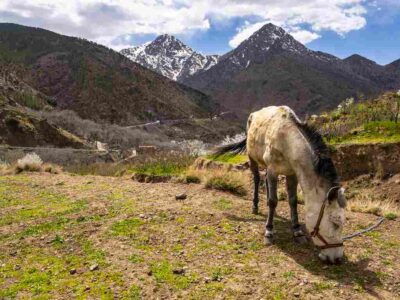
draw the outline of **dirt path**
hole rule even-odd
[[[143,184],[127,179],[87,176],[27,174],[16,176],[0,177],[0,299],[16,298],[67,299],[75,298],[104,299],[301,299],[400,299],[400,224],[398,220],[385,222],[378,230],[346,243],[347,262],[340,266],[324,266],[319,262],[312,245],[300,246],[292,243],[287,201],[280,201],[276,221],[277,245],[267,247],[262,243],[266,208],[263,201],[261,216],[252,216],[250,200],[207,189],[202,186],[166,183],[156,184]],[[367,226],[377,218],[373,215],[347,212],[346,234]],[[187,201],[176,201],[174,195],[187,192]]]

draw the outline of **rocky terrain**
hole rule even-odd
[[[46,119],[35,116],[26,106],[38,109],[51,109],[52,102],[47,96],[34,89],[25,82],[19,79],[16,71],[11,68],[2,68],[0,71],[0,144],[5,144],[13,146],[23,146],[27,147],[34,146],[50,146],[80,148],[88,147],[85,141],[60,127],[50,124]]]
[[[166,34],[157,37],[154,41],[138,46],[121,50],[120,53],[126,56],[133,61],[138,63],[145,67],[173,80],[182,81],[189,77],[209,69],[218,62],[219,56],[217,55],[206,55],[206,56],[196,52],[192,49],[173,36]]]

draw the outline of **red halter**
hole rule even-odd
[[[332,190],[340,188],[340,186],[335,186],[330,189],[327,193],[321,208],[320,211],[317,222],[312,232],[310,233],[311,237],[315,237],[319,238],[320,241],[324,243],[324,245],[322,246],[317,246],[318,248],[323,249],[334,248],[343,246],[343,242],[331,244],[327,242],[319,232],[319,227],[323,217],[325,208],[326,207],[326,203],[329,199],[329,195]]]

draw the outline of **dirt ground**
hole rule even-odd
[[[262,200],[261,215],[252,216],[250,197],[242,198],[218,191],[205,189],[201,184],[139,183],[127,178],[39,174],[26,174],[0,177],[0,299],[101,299],[396,299],[400,299],[400,220],[386,220],[377,230],[347,242],[345,247],[346,259],[344,265],[325,265],[319,262],[313,245],[297,245],[292,241],[287,201],[279,201],[275,227],[277,240],[274,246],[264,246],[263,239],[266,206]],[[377,216],[348,211],[345,235],[375,223]],[[187,193],[187,200],[175,200],[175,194]],[[303,206],[299,205],[300,215],[304,215]]]

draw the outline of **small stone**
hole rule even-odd
[[[300,297],[300,293],[296,292],[293,294],[295,297]]]
[[[328,269],[328,266],[326,265],[321,268],[324,270]]]
[[[139,216],[142,220],[143,219],[146,217],[144,214],[140,214]]]
[[[99,269],[99,268],[98,264],[93,264],[95,265],[91,265],[89,269],[90,271],[94,271]]]
[[[173,273],[179,275],[181,275],[185,274],[186,270],[183,268],[175,268],[177,269],[173,269]]]
[[[211,282],[211,278],[207,277],[205,277],[204,280],[205,283],[207,283]]]
[[[180,194],[179,194],[175,196],[175,199],[178,200],[185,200],[187,197],[188,196],[184,193]]]
[[[76,269],[72,269],[68,272],[72,275],[73,275],[77,273],[77,270]]]

